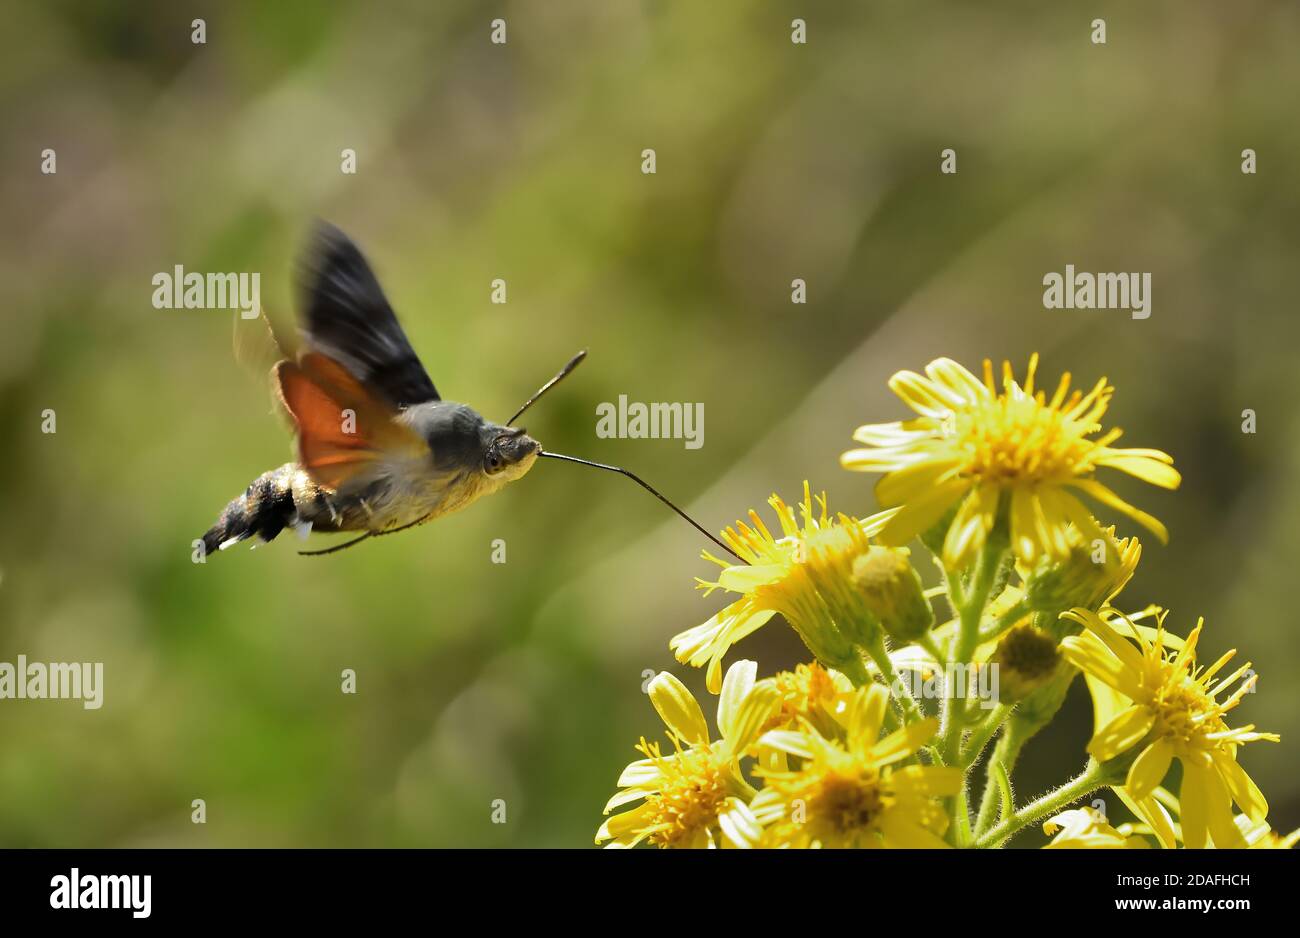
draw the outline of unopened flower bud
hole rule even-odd
[[[905,548],[873,546],[854,560],[852,570],[852,583],[865,604],[891,638],[903,643],[915,641],[934,625],[934,612],[924,594],[920,579],[909,560],[910,552]]]
[[[1052,679],[1064,659],[1059,651],[1057,640],[1047,632],[1029,623],[1023,623],[1012,628],[1003,635],[990,661],[997,669],[1001,700],[1006,703],[1018,703]]]
[[[1069,608],[1082,607],[1095,612],[1121,590],[1134,573],[1141,553],[1140,543],[1133,537],[1116,541],[1113,527],[1102,531],[1092,541],[1085,541],[1072,527],[1070,552],[1067,558],[1056,563],[1045,557],[1029,576],[1026,585],[1026,599],[1029,607],[1035,611],[1058,613]]]

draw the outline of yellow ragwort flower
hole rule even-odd
[[[888,691],[876,683],[856,690],[850,699],[842,738],[828,738],[805,719],[798,730],[773,730],[760,737],[759,745],[782,751],[798,762],[792,770],[757,769],[766,784],[750,803],[751,813],[767,829],[763,845],[824,848],[863,847],[945,848],[942,838],[948,819],[939,799],[958,793],[963,779],[960,769],[916,764],[898,766],[925,745],[938,728],[933,717],[912,723],[880,739],[880,732],[888,702]]]
[[[890,388],[920,416],[910,420],[861,426],[853,438],[867,447],[843,453],[841,464],[851,470],[885,473],[875,490],[882,507],[900,507],[879,535],[884,543],[900,545],[931,528],[957,507],[942,549],[948,567],[964,567],[980,550],[1002,512],[1009,520],[1010,543],[1019,561],[1031,566],[1042,553],[1063,559],[1068,556],[1067,523],[1074,522],[1091,541],[1098,526],[1075,493],[1081,493],[1140,522],[1165,542],[1168,534],[1160,521],[1131,505],[1094,477],[1097,469],[1108,466],[1170,490],[1181,482],[1170,456],[1159,450],[1111,447],[1122,431],[1114,429],[1102,433],[1101,421],[1114,390],[1103,377],[1088,393],[1070,389],[1070,374],[1064,374],[1051,398],[1033,388],[1038,355],[1032,355],[1024,388],[1016,382],[1009,363],[1004,363],[1002,392],[996,390],[991,361],[985,360],[983,383],[957,362],[942,357],[926,365],[926,376],[901,370],[890,379]]]
[[[802,720],[807,720],[824,733],[832,733],[838,725],[838,721],[846,709],[848,700],[853,693],[853,685],[843,674],[828,670],[815,662],[797,665],[794,671],[782,671],[774,675],[772,680],[780,696],[777,709],[764,726],[763,730],[796,728]]]
[[[1247,816],[1238,814],[1235,819],[1238,827],[1242,832],[1247,847],[1253,849],[1293,849],[1300,841],[1300,827],[1286,835],[1279,834],[1265,822],[1254,823]]]
[[[1131,825],[1122,825],[1120,829],[1111,826],[1100,813],[1089,807],[1065,810],[1042,824],[1044,833],[1054,838],[1043,849],[1142,849],[1150,846],[1144,838],[1131,833]]]
[[[716,581],[697,580],[706,595],[719,588],[741,596],[704,623],[675,636],[669,644],[678,661],[697,667],[708,665],[707,684],[715,694],[721,682],[721,661],[728,649],[779,613],[789,621],[815,656],[831,667],[843,667],[857,659],[851,627],[861,625],[871,612],[852,608],[861,599],[850,589],[852,561],[869,550],[869,539],[888,520],[888,512],[860,522],[843,514],[830,518],[824,494],[814,502],[807,483],[797,512],[775,494],[769,500],[780,522],[781,536],[773,536],[756,512],[749,511],[750,524],[738,522],[721,533],[724,541],[746,563],[732,564],[705,551],[702,557],[724,568]]]
[[[737,660],[728,671],[719,698],[717,721],[722,740],[712,741],[703,712],[691,692],[674,676],[663,671],[650,682],[648,690],[651,701],[666,725],[673,751],[664,755],[659,744],[642,741],[636,748],[646,757],[628,765],[617,782],[621,790],[609,800],[603,813],[639,800],[636,808],[608,818],[598,831],[594,842],[611,847],[633,847],[644,841],[660,847],[749,847],[757,845],[762,830],[746,804],[754,791],[740,772],[739,761],[754,743],[777,706],[780,695],[772,681],[755,681],[756,663]]]
[[[1063,615],[1085,626],[1086,632],[1063,639],[1060,649],[1071,662],[1131,702],[1099,729],[1087,746],[1089,754],[1102,763],[1135,748],[1139,751],[1127,774],[1124,789],[1134,801],[1144,802],[1162,782],[1173,758],[1178,758],[1184,771],[1180,796],[1183,838],[1187,847],[1204,848],[1208,834],[1219,847],[1242,846],[1241,834],[1233,820],[1233,801],[1254,821],[1262,821],[1269,810],[1263,795],[1238,762],[1236,756],[1239,745],[1259,740],[1278,741],[1277,734],[1255,732],[1253,724],[1234,729],[1227,726],[1223,716],[1237,706],[1257,680],[1252,673],[1222,702],[1218,697],[1247,674],[1249,662],[1218,682],[1213,679],[1236,653],[1231,650],[1206,669],[1196,666],[1195,650],[1202,628],[1201,620],[1177,651],[1166,649],[1162,614],[1153,640],[1125,619],[1136,645],[1094,612],[1077,608]]]

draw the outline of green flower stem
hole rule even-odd
[[[934,658],[938,665],[942,668],[946,661],[946,654],[940,649],[938,644],[935,640],[932,633],[927,632],[916,641],[918,645]]]
[[[964,848],[970,847],[973,839],[968,805],[967,788],[964,784],[956,799],[955,812],[955,847]]]
[[[1019,705],[998,741],[998,746],[989,763],[991,768],[993,760],[1001,761],[1003,769],[1010,775],[1014,768],[1021,750],[1029,740],[1052,721],[1063,703],[1070,684],[1078,670],[1069,668],[1064,670],[1047,685],[1035,691]],[[976,837],[982,836],[996,821],[998,805],[994,777],[990,774],[982,797],[975,828]]]
[[[962,750],[960,763],[964,769],[968,770],[976,761],[986,745],[1011,714],[1014,705],[999,703],[979,725],[970,737]]]
[[[979,557],[970,592],[961,603],[959,611],[959,627],[953,637],[948,658],[948,664],[966,665],[971,662],[978,643],[979,628],[994,580],[1005,554],[1005,545],[989,541],[985,545]],[[955,695],[945,694],[942,725],[943,739],[940,747],[948,764],[956,763],[964,722],[959,718],[966,703],[963,697],[960,709]]]
[[[1000,846],[1017,832],[1050,816],[1112,781],[1111,774],[1096,762],[1091,761],[1085,771],[1068,783],[1032,802],[1002,821],[976,840],[975,847],[984,848]]]
[[[872,678],[861,658],[856,655],[850,659],[826,665],[840,671],[851,681],[855,688],[865,686],[872,683]]]
[[[902,709],[906,722],[910,723],[922,720],[924,716],[905,682],[901,681],[886,649],[882,638],[878,637],[864,645],[864,649],[876,665],[886,685],[890,690],[891,696],[897,699]]]
[[[1029,611],[1027,604],[1022,600],[1014,605],[1004,613],[989,627],[980,630],[976,644],[983,644],[997,638],[1023,618]]]
[[[956,572],[951,572],[944,569],[944,576],[948,600],[954,615],[958,615],[965,604],[965,597],[960,575]]]
[[[979,629],[991,591],[1006,552],[1004,540],[990,538],[983,547],[971,580],[969,593],[961,588],[959,578],[953,573],[946,571],[950,600],[957,609],[960,624],[952,637],[947,665],[965,666],[971,662],[978,643]],[[965,725],[964,717],[966,702],[964,697],[959,701],[955,694],[945,693],[942,706],[941,739],[938,748],[944,764],[956,766]],[[966,783],[964,781],[961,795],[945,800],[950,817],[949,838],[956,845],[962,845],[963,836],[969,844],[969,817],[967,807]],[[964,682],[965,690],[969,691],[969,682]]]
[[[1025,741],[1027,737],[1013,731],[1013,727],[1009,727],[1001,735],[987,763],[986,780],[974,830],[974,834],[977,838],[984,834],[999,818],[999,795],[994,774],[994,765],[1001,765],[1003,771],[1009,777],[1014,769]]]

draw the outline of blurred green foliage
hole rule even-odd
[[[150,277],[172,269],[261,271],[264,303],[281,316],[292,308],[294,258],[313,216],[334,220],[363,245],[441,391],[501,420],[580,346],[591,360],[527,419],[547,448],[631,466],[715,527],[810,479],[840,510],[872,512],[871,480],[837,468],[854,426],[902,415],[884,384],[890,372],[948,354],[968,364],[1042,351],[1044,382],[1067,369],[1085,384],[1106,373],[1119,388],[1112,412],[1128,443],[1171,451],[1186,481],[1177,494],[1116,485],[1170,525],[1169,547],[1150,541],[1127,602],[1168,604],[1179,631],[1206,615],[1206,657],[1237,645],[1262,677],[1238,716],[1285,737],[1242,756],[1284,830],[1300,824],[1294,565],[1300,557],[1300,430],[1294,273],[1300,245],[1300,127],[1294,118],[1300,10],[1293,2],[835,3],[506,2],[490,11],[478,3],[98,3],[10,4],[1,54],[0,423],[0,657],[105,662],[105,707],[87,712],[74,702],[0,701],[0,845],[585,846],[637,738],[660,729],[641,687],[646,673],[672,667],[703,695],[702,677],[673,664],[666,641],[719,606],[692,593],[701,538],[624,480],[552,463],[463,514],[329,558],[298,558],[291,538],[192,565],[189,545],[248,481],[292,452],[262,375],[235,362],[230,313],[152,308]],[[1082,270],[1152,272],[1153,317],[1043,309],[1041,277],[1070,263]],[[704,401],[706,443],[596,439],[594,406],[622,394],[644,401]],[[1017,789],[1029,796],[1079,767],[1091,717],[1079,683],[1058,725],[1025,750]],[[796,638],[774,623],[739,648],[767,673],[803,657]],[[508,44],[488,43],[491,17],[508,19]],[[958,150],[958,175],[937,172],[942,147]],[[1108,45],[1087,41],[1092,18],[1108,18]],[[788,41],[793,16],[808,20],[808,45]],[[357,670],[358,695],[340,694],[341,669]],[[807,279],[808,305],[789,303],[794,277]],[[39,174],[43,148],[57,150],[58,174]],[[357,175],[339,172],[342,148],[358,151]],[[509,282],[507,305],[488,302],[495,277]],[[1244,147],[1259,153],[1258,175],[1239,172]],[[639,172],[644,147],[657,149],[657,175]],[[190,824],[193,798],[207,800],[208,824]],[[189,41],[195,16],[207,19],[207,44]],[[1258,433],[1240,432],[1242,409],[1257,410]],[[492,539],[507,541],[508,563],[490,563]],[[56,410],[58,433],[40,433],[43,409]],[[491,824],[492,800],[505,799],[508,823]]]

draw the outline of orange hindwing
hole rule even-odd
[[[319,485],[335,490],[361,475],[378,460],[391,455],[415,455],[428,446],[417,434],[396,421],[397,411],[378,396],[370,392],[336,361],[319,353],[307,353],[296,362],[280,361],[274,371],[280,398],[296,424],[301,464]]]

